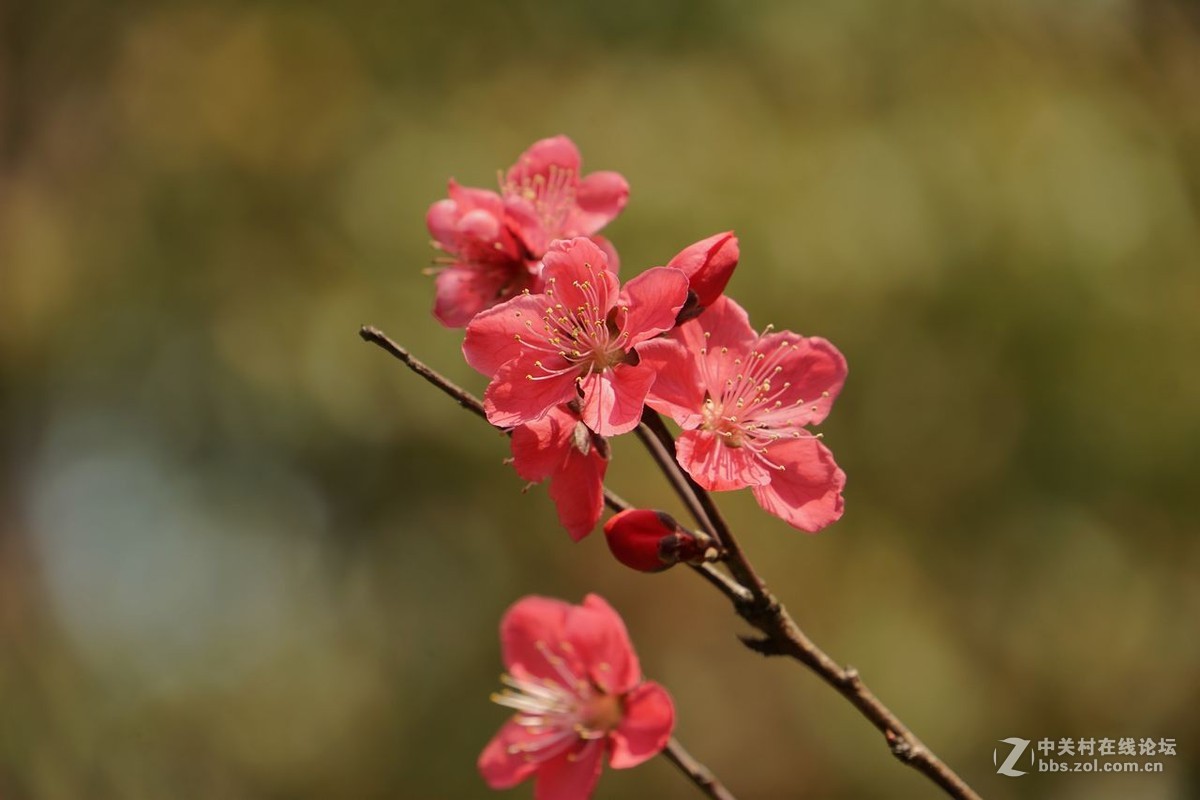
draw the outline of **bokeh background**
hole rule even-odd
[[[852,375],[824,433],[849,478],[845,520],[814,537],[762,515],[746,492],[720,498],[764,575],[816,641],[853,666],[914,729],[987,797],[1172,799],[1200,796],[1200,540],[1200,219],[1200,19],[1193,4],[1110,0],[1059,2],[662,2],[256,3],[51,0],[0,5],[0,796],[5,800],[488,797],[473,761],[505,714],[486,700],[501,669],[495,625],[506,606],[523,594],[604,595],[626,616],[647,673],[675,693],[679,737],[742,798],[931,798],[932,786],[892,760],[875,731],[809,673],[741,649],[727,604],[686,570],[644,577],[613,563],[598,535],[574,546],[559,528],[543,488],[522,495],[503,440],[355,334],[371,322],[477,392],[485,383],[460,360],[460,335],[434,322],[424,209],[444,194],[447,177],[485,187],[535,138],[565,132],[579,142],[588,169],[620,169],[633,185],[627,212],[609,227],[628,276],[708,234],[735,228],[744,257],[730,289],[757,322],[830,337],[848,356]],[[1175,737],[1179,750],[1159,776],[996,776],[992,749],[1009,737]],[[664,760],[602,778],[598,798],[692,798],[700,795]],[[634,502],[676,508],[635,441],[617,440],[610,485]]]

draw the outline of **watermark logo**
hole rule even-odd
[[[1016,777],[1024,775],[1026,771],[1014,768],[1020,758],[1027,749],[1031,742],[1030,740],[1014,737],[1010,737],[999,741],[1012,747],[1003,763],[999,763],[999,755],[1001,748],[995,748],[993,752],[993,762],[997,767],[997,773],[1005,776]],[[1033,764],[1033,751],[1030,751],[1030,764]]]
[[[1162,773],[1165,767],[1165,757],[1174,757],[1177,751],[1175,738],[1098,737],[1064,738],[1057,739],[1045,738],[1035,741],[1018,737],[999,739],[1001,746],[993,749],[993,763],[998,774],[1010,777],[1019,777],[1034,771],[1041,773],[1083,772],[1088,773],[1123,772]],[[1029,769],[1019,769],[1017,765],[1022,763],[1027,751]]]

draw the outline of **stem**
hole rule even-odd
[[[458,386],[411,355],[408,350],[395,342],[374,326],[361,326],[359,334],[364,341],[375,344],[401,361],[413,371],[454,399],[460,406],[473,413],[486,421],[487,417],[482,403],[470,393]]]
[[[894,713],[875,696],[852,667],[843,668],[815,645],[803,632],[780,602],[772,595],[747,558],[707,491],[700,487],[666,454],[674,452],[674,440],[660,417],[650,410],[642,419],[661,447],[651,448],[649,437],[642,439],[674,487],[687,486],[702,514],[696,521],[709,524],[711,532],[727,551],[727,562],[738,581],[733,581],[707,563],[692,567],[730,599],[737,614],[764,635],[760,637],[742,637],[743,644],[762,655],[786,655],[804,664],[846,699],[883,734],[891,752],[900,761],[916,769],[957,800],[980,800],[979,796],[907,728]],[[384,349],[466,409],[486,420],[486,414],[479,400],[415,358],[377,329],[366,325],[359,330],[361,338]],[[710,797],[732,800],[732,796],[672,739],[663,754],[691,777]],[[631,506],[619,497],[605,488],[605,503],[616,512]]]
[[[766,656],[785,655],[801,662],[844,697],[883,734],[890,750],[897,759],[922,773],[952,797],[962,800],[981,800],[974,790],[917,738],[907,726],[870,691],[854,668],[841,666],[811,641],[779,601],[772,595],[738,543],[708,492],[694,482],[673,458],[662,458],[663,449],[674,452],[674,440],[662,419],[656,412],[647,409],[642,422],[656,437],[655,447],[648,446],[652,456],[674,486],[683,479],[713,525],[713,532],[726,549],[726,561],[731,571],[741,584],[748,588],[749,601],[733,601],[735,612],[762,633],[762,637],[740,637],[747,647]]]
[[[691,756],[673,736],[661,754],[670,761],[689,777],[704,793],[715,800],[737,800],[706,767]]]

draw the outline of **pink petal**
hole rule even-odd
[[[538,482],[563,469],[572,448],[573,429],[578,421],[576,417],[561,408],[554,408],[540,419],[514,428],[511,437],[511,449],[514,467],[520,477],[528,481]]]
[[[713,396],[718,396],[723,388],[724,381],[738,371],[733,359],[748,354],[758,337],[750,325],[747,313],[735,302],[723,294],[697,318],[680,326],[671,333],[672,337],[683,343],[694,353],[704,353],[705,368],[702,374],[711,385],[707,387]]]
[[[524,272],[516,273],[501,268],[470,265],[453,265],[438,273],[435,283],[435,300],[434,315],[444,325],[451,328],[465,327],[479,313],[498,304],[523,281],[528,281],[531,276]]]
[[[577,191],[577,203],[579,208],[576,219],[577,233],[590,234],[602,228],[619,214],[627,203],[629,194],[629,184],[620,173],[609,171],[599,171],[590,174],[580,182]]]
[[[525,347],[517,337],[539,343],[544,337],[542,318],[544,302],[535,295],[520,295],[475,316],[467,326],[462,352],[467,362],[474,368],[486,376],[494,376],[503,365],[521,355]]]
[[[605,751],[604,739],[596,739],[584,743],[581,748],[546,762],[537,773],[534,795],[535,800],[588,800],[594,791],[601,772],[603,755]]]
[[[605,253],[607,260],[607,264],[609,271],[615,275],[619,275],[620,267],[620,260],[619,255],[614,245],[607,238],[597,235],[591,235],[589,238]]]
[[[593,531],[601,516],[604,508],[603,481],[608,461],[594,448],[586,456],[571,445],[565,465],[550,476],[549,493],[555,504],[560,522],[574,541],[579,541]]]
[[[641,365],[653,370],[656,376],[645,401],[650,407],[669,416],[684,429],[696,427],[702,421],[701,411],[705,398],[705,393],[697,367],[698,354],[691,351],[679,341],[665,338],[659,338],[640,344],[637,349]]]
[[[564,623],[564,635],[593,681],[607,694],[624,694],[641,681],[640,665],[631,643],[623,620],[607,602],[597,595],[589,593],[581,606],[573,606]]]
[[[623,364],[601,372],[594,372],[584,378],[581,384],[583,395],[581,417],[586,425],[599,435],[609,437],[629,432],[635,428],[639,423],[647,394],[655,379],[655,372],[648,366]]]
[[[793,406],[785,413],[791,424],[802,425],[818,424],[826,418],[846,379],[847,365],[844,356],[827,340],[817,337],[806,338],[789,332],[764,335],[758,345],[759,352],[770,353],[783,344],[790,344],[795,348],[781,363],[783,369],[775,383],[786,381],[791,383],[790,392],[784,406]],[[801,399],[805,402],[797,408],[792,397]]]
[[[842,490],[845,484],[845,474],[836,464],[830,451],[814,437],[781,441],[770,446],[767,452],[768,458],[782,466],[784,470],[772,470],[771,483],[754,487],[753,493],[761,507],[794,527],[807,532],[816,532],[840,518],[843,512]]]
[[[571,139],[564,135],[538,140],[519,156],[517,162],[507,171],[506,180],[513,183],[519,183],[536,175],[548,176],[551,170],[569,170],[578,174],[581,158],[578,149]]]
[[[616,301],[619,285],[617,278],[608,268],[606,255],[594,242],[584,236],[566,240],[557,240],[553,242],[543,259],[542,277],[548,305],[560,304],[568,310],[575,311],[582,307],[590,307],[598,318],[603,320]]]
[[[630,768],[639,765],[663,750],[671,735],[675,720],[675,712],[671,697],[663,687],[653,682],[644,682],[625,696],[623,705],[624,715],[619,726],[611,735],[613,744],[610,755],[610,766],[616,769]]]
[[[682,270],[688,276],[690,289],[696,293],[700,306],[711,306],[724,290],[739,260],[739,249],[737,237],[731,231],[712,236],[690,245],[672,258],[668,265]]]
[[[654,267],[643,272],[625,284],[617,300],[616,320],[622,332],[627,334],[626,349],[674,327],[676,316],[687,299],[688,284],[686,276],[679,270],[666,267]]]
[[[457,233],[457,222],[460,215],[457,204],[452,199],[442,199],[432,204],[426,213],[426,223],[431,235],[443,248],[454,251]]]
[[[489,422],[498,427],[511,427],[532,422],[544,416],[548,410],[577,398],[576,374],[573,370],[550,375],[536,365],[539,360],[553,371],[567,364],[561,357],[530,351],[508,362],[497,371],[484,396],[484,407]]]
[[[495,192],[479,188],[462,186],[451,180],[449,184],[449,196],[456,203],[460,215],[464,215],[472,211],[481,210],[498,219],[502,219],[504,207],[503,199]]]
[[[526,728],[509,719],[487,744],[478,759],[477,766],[487,785],[493,789],[505,789],[513,787],[529,777],[538,769],[539,763],[525,758],[525,754],[520,752],[514,753],[509,751],[509,746],[528,742],[533,738]]]
[[[504,663],[511,673],[519,677],[551,678],[561,683],[561,677],[539,648],[538,643],[557,650],[565,640],[564,633],[568,614],[576,607],[563,601],[552,598],[530,595],[516,602],[505,612],[500,625],[500,636]]]
[[[699,430],[687,430],[676,440],[676,455],[678,463],[688,472],[697,483],[707,490],[714,491],[730,490],[767,483],[776,473],[765,466],[757,456],[746,447],[732,447],[725,445],[719,437],[709,431]]]

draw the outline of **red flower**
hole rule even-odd
[[[553,240],[592,235],[617,216],[627,203],[629,192],[628,182],[619,173],[607,171],[593,173],[580,179],[581,158],[577,146],[567,137],[561,135],[537,141],[526,150],[504,176],[501,186],[505,207],[518,235],[530,253],[539,256],[546,252]],[[606,242],[596,237],[598,244],[611,251]]]
[[[511,444],[514,468],[526,481],[537,482],[550,478],[549,493],[556,506],[560,522],[576,542],[593,530],[604,509],[603,481],[608,461],[607,443],[588,429],[575,412],[564,405],[552,409],[541,419],[515,428],[512,433]]]
[[[585,800],[594,791],[606,752],[611,768],[631,768],[653,757],[665,747],[674,725],[674,708],[669,694],[659,684],[642,681],[639,663],[622,620],[602,598],[589,594],[579,606],[550,598],[530,596],[518,601],[506,612],[500,627],[503,656],[508,672],[501,679],[507,688],[491,699],[517,711],[483,750],[477,765],[490,788],[507,789],[536,774],[535,800]]]
[[[517,241],[506,225],[503,200],[496,193],[480,189],[461,187],[452,179],[449,183],[449,197],[432,204],[425,219],[436,246],[448,254],[449,259],[437,273],[434,316],[448,327],[463,327],[479,312],[530,289],[538,288],[537,262],[525,259]]]
[[[806,338],[787,331],[755,334],[744,310],[728,297],[722,297],[697,318],[678,327],[669,337],[641,346],[642,363],[659,373],[646,404],[672,417],[685,430],[677,442],[676,459],[702,487],[711,490],[729,490],[750,486],[761,507],[803,531],[816,532],[842,515],[845,477],[830,453],[805,426],[818,424],[826,417],[846,378],[846,359],[824,338]]]
[[[582,237],[554,243],[544,258],[544,291],[520,296],[476,316],[468,325],[462,352],[473,367],[492,378],[483,400],[488,418],[495,426],[510,427],[535,421],[560,404],[580,400],[583,423],[603,437],[628,432],[638,424],[646,394],[655,378],[655,370],[639,362],[638,347],[672,327],[687,295],[687,280],[681,271],[664,266],[646,270],[620,289],[618,280],[607,267],[607,256],[591,241]]]

